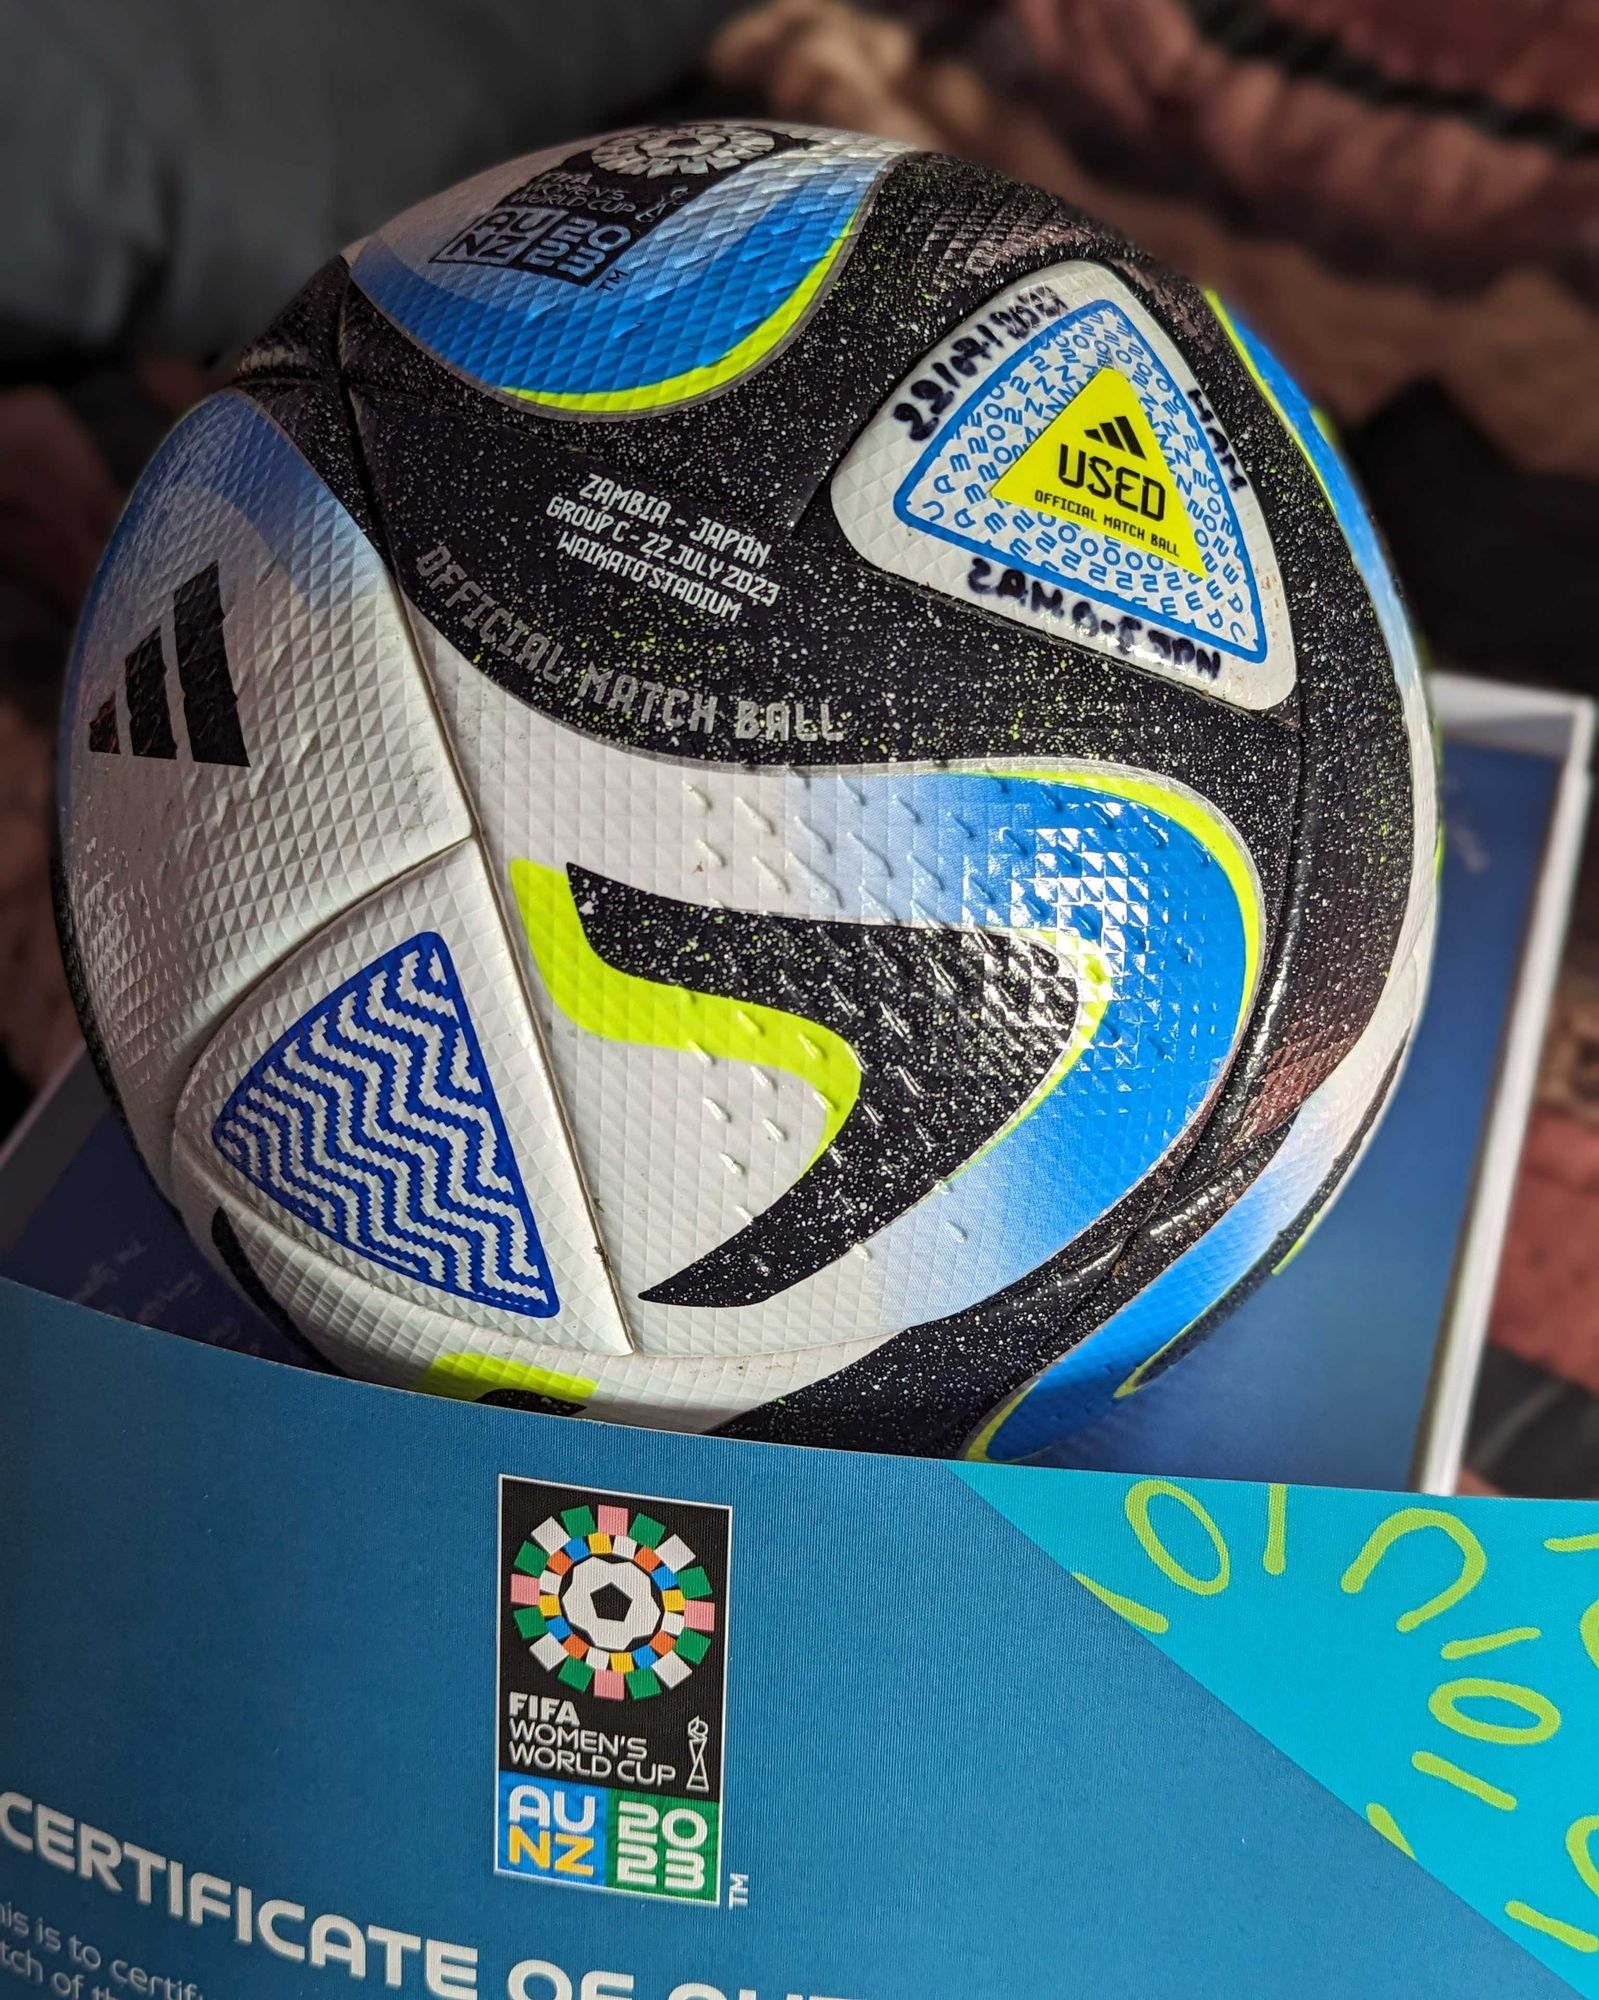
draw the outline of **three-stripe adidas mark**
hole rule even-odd
[[[173,628],[184,720],[190,753],[196,762],[247,767],[248,762],[225,644],[218,565],[212,562],[177,588],[173,602]],[[179,754],[167,694],[167,665],[159,627],[140,641],[125,658],[124,679],[130,753],[137,757],[173,759]],[[91,753],[121,754],[117,694],[113,689],[89,717],[87,737]]]
[[[1099,425],[1086,427],[1082,435],[1141,459],[1147,456],[1128,418],[1123,414],[1117,414]]]

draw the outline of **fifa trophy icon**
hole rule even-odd
[[[705,1762],[709,1728],[703,1717],[697,1715],[688,1722],[687,1733],[691,1760],[686,1789],[692,1793],[708,1793],[710,1788]]]

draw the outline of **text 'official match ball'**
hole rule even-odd
[[[128,505],[83,615],[62,728],[63,929],[88,1031],[150,1169],[214,1260],[323,1357],[358,1375],[542,1409],[800,1442],[1023,1458],[1090,1421],[1178,1356],[1252,1272],[1271,1268],[1327,1202],[1367,1137],[1415,1026],[1433,937],[1436,804],[1426,701],[1397,591],[1348,474],[1292,382],[1238,320],[1060,201],[971,166],[860,136],[777,125],[702,123],[614,135],[502,167],[413,210],[322,271],[161,450]]]

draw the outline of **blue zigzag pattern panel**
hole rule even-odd
[[[441,936],[419,934],[377,959],[298,1020],[253,1066],[229,1097],[212,1130],[214,1146],[240,1173],[305,1224],[378,1264],[465,1299],[538,1318],[554,1314],[559,1306],[534,1218],[452,960]]]

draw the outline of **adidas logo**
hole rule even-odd
[[[1201,577],[1206,571],[1185,496],[1133,383],[1113,366],[1102,365],[1005,469],[990,490],[993,498],[1034,511],[1044,510],[1095,528]]]
[[[179,684],[190,756],[198,763],[248,766],[225,642],[218,567],[214,562],[180,585],[173,597],[173,626]],[[179,754],[167,694],[167,666],[160,628],[155,629],[125,657],[124,677],[129,749],[135,757],[174,759]],[[91,753],[117,755],[122,750],[117,693],[113,688],[90,717],[86,739]]]
[[[1126,416],[1119,414],[1098,425],[1085,428],[1082,434],[1088,438],[1107,445],[1128,455],[1143,459],[1146,454]]]

